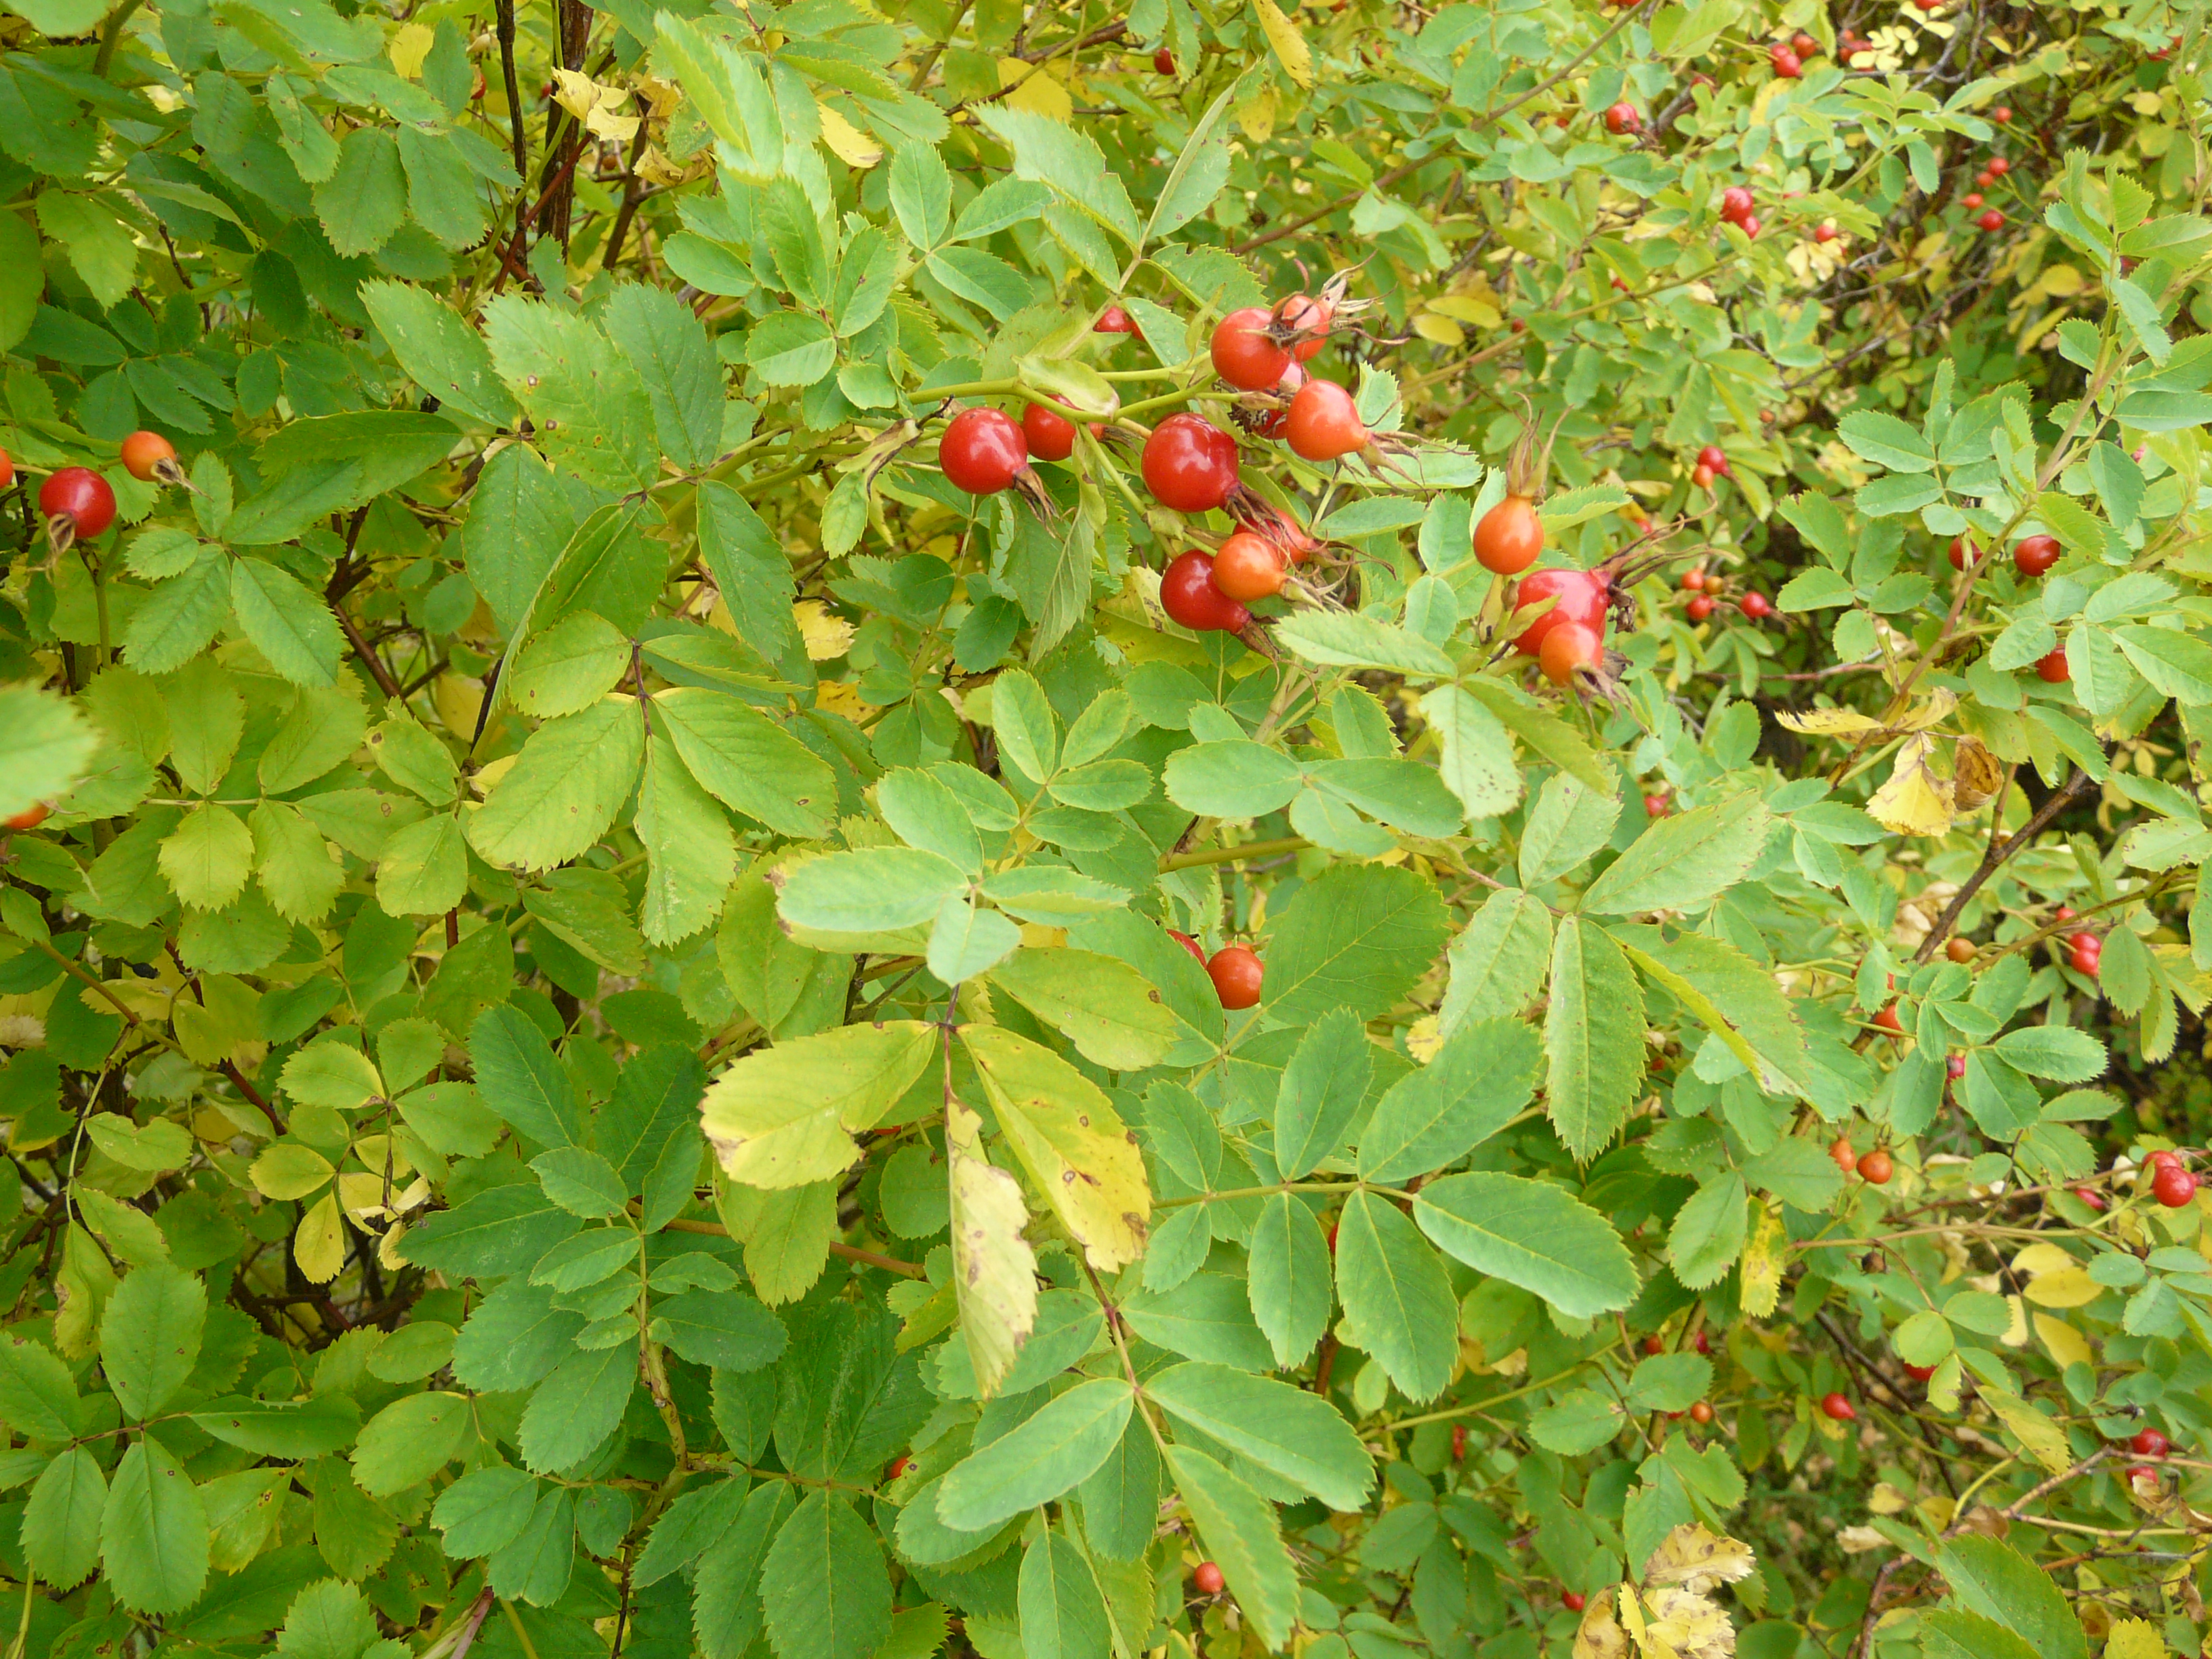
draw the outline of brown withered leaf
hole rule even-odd
[[[1953,763],[1954,799],[1960,813],[1972,813],[1996,796],[2003,787],[2004,775],[2002,764],[1980,740],[1970,735],[1960,737],[1954,747]]]

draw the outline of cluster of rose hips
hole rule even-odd
[[[1755,214],[1755,200],[1751,191],[1745,186],[1729,186],[1723,191],[1719,213],[1723,221],[1735,224],[1747,238],[1756,239],[1759,229],[1759,222]]]
[[[1856,1174],[1873,1186],[1886,1186],[1894,1176],[1893,1157],[1886,1147],[1878,1146],[1862,1155],[1856,1152],[1848,1135],[1838,1137],[1829,1149],[1831,1158],[1845,1175]]]
[[[1804,60],[1819,55],[1822,48],[1816,38],[1801,29],[1790,40],[1776,42],[1770,48],[1770,60],[1777,78],[1795,79],[1802,76]]]
[[[2077,973],[2093,980],[2099,976],[2101,951],[2101,938],[2092,931],[2082,929],[2069,934],[2064,941],[2069,965]],[[2060,905],[2054,913],[2054,920],[2062,924],[2075,920],[2077,915],[2070,907]]]
[[[1992,157],[1976,177],[1977,189],[1965,193],[1961,198],[1961,205],[1970,213],[1980,210],[1975,222],[1984,232],[1996,232],[2006,223],[2003,213],[1993,207],[1985,208],[1984,192],[1994,187],[1996,179],[2009,172],[2009,163],[2003,156]],[[2003,115],[2008,119],[2010,111],[2004,111]]]
[[[2057,563],[2063,551],[2057,539],[2046,533],[2026,537],[2013,548],[2012,559],[2016,571],[2023,580],[2039,580]],[[1964,572],[1981,563],[1984,550],[1966,535],[1954,538],[1948,549],[1948,560],[1954,570]],[[2047,684],[2058,684],[2069,679],[2069,668],[2063,646],[2040,657],[2033,665],[2039,677]]]
[[[1702,623],[1711,617],[1717,605],[1724,602],[1726,582],[1722,575],[1694,568],[1680,577],[1680,586],[1692,595],[1685,605],[1685,616],[1692,623]],[[1754,622],[1762,621],[1774,613],[1773,603],[1759,590],[1749,589],[1735,603],[1744,617]]]
[[[1139,469],[1149,491],[1163,506],[1187,515],[1224,508],[1245,526],[1214,551],[1190,549],[1170,562],[1162,575],[1162,606],[1177,624],[1195,631],[1241,632],[1252,620],[1245,602],[1279,592],[1291,565],[1310,556],[1316,544],[1285,518],[1242,489],[1237,437],[1199,415],[1185,411],[1164,418],[1143,441]],[[1249,422],[1260,436],[1282,439],[1303,459],[1320,463],[1370,449],[1372,440],[1349,392],[1338,383],[1308,375],[1301,365],[1322,349],[1342,305],[1340,289],[1334,283],[1318,296],[1292,295],[1272,308],[1246,307],[1223,319],[1212,337],[1211,355],[1215,371],[1231,386],[1264,400]],[[989,406],[963,410],[949,422],[939,441],[939,464],[949,481],[970,494],[986,496],[1013,487],[1044,502],[1030,459],[1064,460],[1075,446],[1074,423],[1051,408],[1030,403],[1020,423]],[[1136,334],[1136,325],[1120,306],[1111,306],[1099,317],[1093,331]]]

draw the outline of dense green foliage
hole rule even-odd
[[[1472,1657],[2142,1659],[2199,1650],[2212,1389],[2212,1255],[2192,1185],[2212,927],[2204,890],[2212,285],[2201,4],[1820,11],[1814,3],[1134,4],[1127,14],[984,0],[379,8],[296,0],[11,0],[0,70],[0,437],[18,475],[0,617],[0,1653],[745,1659]],[[1312,549],[1244,627],[1192,632],[1163,568],[1234,528],[1139,463],[1155,427],[1193,411],[1237,434],[1240,519]],[[1225,313],[1342,294],[1298,344],[1364,427],[1319,463],[1270,438],[1283,400],[1218,380],[1208,347]],[[972,496],[939,438],[961,406],[1073,420],[1071,454]],[[1554,578],[1516,590],[1475,526],[1533,489]],[[1575,599],[1607,654],[1547,677],[1512,641]],[[54,516],[69,467],[104,472],[120,515]],[[1244,945],[1265,963],[1258,999],[1219,994],[1203,958]],[[173,445],[180,467],[141,477],[138,431]]]

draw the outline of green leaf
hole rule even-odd
[[[860,1153],[850,1135],[872,1127],[917,1079],[939,1047],[936,1028],[924,1022],[902,1021],[846,1027],[776,1044],[746,1055],[709,1085],[701,1105],[702,1127],[726,1174],[746,1185],[772,1188],[797,1187],[837,1175],[851,1164]]]
[[[1134,1407],[1129,1383],[1115,1377],[1086,1381],[1060,1395],[1010,1431],[976,1449],[947,1473],[938,1492],[938,1513],[945,1524],[960,1531],[978,1532],[994,1526],[1014,1515],[1055,1499],[1090,1476],[1115,1449]]]
[[[1453,685],[1431,690],[1420,701],[1422,714],[1442,743],[1439,776],[1470,818],[1495,817],[1510,810],[1520,799],[1525,786],[1507,729],[1486,703]]]
[[[176,1613],[194,1603],[205,1583],[209,1567],[210,1529],[202,1501],[191,1480],[172,1453],[150,1436],[134,1440],[118,1467],[108,1489],[100,1522],[103,1582],[123,1606],[147,1614]]]
[[[1347,1201],[1339,1218],[1335,1261],[1340,1296],[1355,1344],[1371,1355],[1402,1394],[1416,1402],[1432,1399],[1449,1382],[1457,1356],[1457,1317],[1450,1285],[1439,1259],[1402,1213],[1380,1195],[1357,1190]]]
[[[1681,933],[1670,940],[1653,927],[1619,927],[1611,931],[1636,967],[1715,1032],[1752,1073],[1776,1091],[1804,1092],[1808,1077],[1804,1041],[1786,998],[1770,975],[1731,945],[1700,934]]]
[[[808,313],[785,311],[765,317],[746,337],[747,362],[757,379],[768,386],[811,386],[826,377],[836,365],[837,341],[830,324]]]
[[[70,702],[30,685],[0,687],[0,817],[11,817],[66,793],[83,774],[100,744],[94,728]]]
[[[20,1540],[27,1563],[42,1581],[57,1589],[70,1589],[91,1575],[99,1561],[102,1518],[107,1498],[107,1484],[91,1453],[82,1445],[66,1448],[45,1468],[32,1487],[21,1522]]]
[[[714,459],[721,447],[724,407],[722,374],[706,331],[692,311],[668,291],[626,283],[617,289],[602,313],[608,334],[638,372],[650,402],[661,452],[686,470],[700,468]]]
[[[359,1659],[365,1650],[379,1644],[380,1631],[373,1611],[359,1587],[335,1579],[324,1579],[301,1591],[289,1606],[274,1650],[283,1659]],[[195,1616],[194,1628],[200,1628],[200,1616]]]
[[[1348,1008],[1334,1008],[1309,1026],[1283,1069],[1274,1107],[1275,1151],[1279,1170],[1284,1180],[1298,1180],[1337,1151],[1366,1093],[1372,1067],[1372,1049],[1361,1019]]]
[[[1944,1540],[1936,1558],[1948,1583],[1968,1612],[1990,1620],[2014,1633],[2045,1659],[2086,1659],[2088,1646],[2081,1627],[2052,1577],[1999,1540],[1969,1534]]]
[[[1525,694],[1489,677],[1477,677],[1466,682],[1461,689],[1481,701],[1527,746],[1598,793],[1612,796],[1619,787],[1609,775],[1607,765],[1571,726],[1528,701]]]
[[[1279,1024],[1302,1024],[1340,1005],[1363,1018],[1379,1014],[1397,1001],[1432,964],[1448,932],[1443,906],[1433,885],[1410,870],[1377,865],[1337,865],[1300,886],[1276,922],[1267,957],[1262,1006]]]
[[[1923,473],[1933,471],[1936,453],[1921,432],[1894,416],[1878,410],[1861,409],[1848,412],[1838,423],[1838,433],[1854,453],[1899,473]]]
[[[1705,1183],[1677,1212],[1668,1237],[1668,1259],[1676,1278],[1691,1289],[1701,1289],[1717,1282],[1741,1253],[1747,1237],[1747,1191],[1743,1176],[1731,1171]]]
[[[642,756],[643,732],[638,704],[628,698],[612,697],[576,715],[548,722],[531,736],[514,765],[493,788],[489,799],[465,821],[469,842],[488,863],[526,870],[546,869],[575,858],[599,841],[636,784]]]
[[[678,1496],[653,1526],[632,1571],[632,1583],[646,1588],[684,1568],[737,1526],[749,1491],[747,1480],[739,1476],[689,1489]],[[447,1553],[456,1553],[448,1540]]]
[[[1449,679],[1455,671],[1452,660],[1422,635],[1361,612],[1325,611],[1317,607],[1297,611],[1272,627],[1273,638],[1307,661],[1326,665],[1390,671],[1424,679]]]
[[[249,556],[231,562],[230,599],[233,611],[247,638],[282,677],[301,686],[334,685],[342,645],[338,627],[325,603],[276,566]]]
[[[1292,1194],[1275,1194],[1264,1202],[1248,1243],[1247,1290],[1255,1322],[1270,1343],[1279,1365],[1288,1369],[1302,1363],[1327,1329],[1333,1297],[1330,1252],[1319,1224],[1309,1206]]]
[[[523,1411],[518,1443],[526,1465],[537,1473],[556,1473],[573,1468],[588,1455],[618,1427],[637,1376],[638,1361],[635,1344],[620,1344],[610,1348],[577,1352],[566,1358],[538,1388]]]
[[[19,1328],[0,1334],[0,1421],[33,1441],[52,1443],[73,1439],[80,1431],[77,1394],[68,1368],[46,1345],[27,1336]]]
[[[483,1103],[528,1139],[544,1146],[579,1146],[587,1136],[570,1079],[556,1057],[542,1030],[518,1009],[502,1005],[486,1010],[477,1020],[470,1035],[470,1057]]]
[[[40,225],[46,238],[65,249],[71,266],[102,308],[114,307],[129,295],[136,281],[137,250],[131,234],[105,202],[50,187],[37,195],[35,205]]]
[[[163,1264],[139,1267],[126,1275],[106,1304],[100,1323],[102,1367],[125,1415],[139,1421],[152,1416],[173,1397],[198,1362],[206,1317],[206,1291],[196,1276]]]
[[[782,835],[805,838],[825,835],[836,800],[836,781],[829,766],[790,733],[733,696],[695,687],[656,693],[650,710],[658,727],[665,727],[685,765],[702,786],[726,805]]]
[[[1554,1185],[1514,1176],[1482,1172],[1449,1176],[1425,1186],[1415,1200],[1414,1218],[1423,1231],[1455,1258],[1480,1273],[1525,1288],[1569,1317],[1587,1318],[1628,1306],[1639,1291],[1636,1269],[1618,1234],[1603,1217]]]
[[[1572,916],[1559,921],[1551,962],[1551,991],[1543,1036],[1547,1060],[1547,1112],[1561,1139],[1577,1159],[1587,1162],[1606,1146],[1620,1127],[1644,1073],[1644,1011],[1641,995],[1625,954],[1606,933]]]
[[[1164,787],[1170,799],[1190,811],[1216,817],[1255,817],[1285,807],[1302,787],[1302,769],[1291,756],[1245,738],[1196,744],[1169,757],[1164,773]]]
[[[313,189],[314,207],[333,249],[343,258],[376,252],[398,230],[406,213],[406,178],[398,144],[391,131],[366,125],[349,131],[340,146],[338,165],[331,178]]]
[[[1690,909],[1700,906],[1744,878],[1761,854],[1772,820],[1757,795],[1747,793],[1730,800],[1660,820],[1647,829],[1583,894],[1583,909],[1598,915],[1628,915],[1655,909]]]
[[[1361,1179],[1379,1183],[1395,1183],[1445,1167],[1497,1133],[1515,1118],[1532,1097],[1541,1054],[1538,1039],[1528,1027],[1516,1020],[1498,1019],[1462,1024],[1424,1067],[1401,1079],[1382,1096],[1359,1138],[1358,1164]]]
[[[360,1425],[360,1409],[349,1395],[327,1395],[297,1402],[255,1401],[239,1397],[221,1400],[191,1413],[191,1422],[215,1438],[258,1455],[296,1461],[315,1457],[340,1449],[353,1440]]]
[[[1119,176],[1109,171],[1098,145],[1086,134],[1041,113],[996,105],[980,107],[976,112],[981,124],[1012,152],[1014,176],[1049,185],[1073,207],[1134,248],[1140,236],[1136,215]]]
[[[1288,1383],[1211,1364],[1185,1363],[1157,1373],[1146,1382],[1146,1394],[1174,1418],[1305,1490],[1337,1511],[1352,1511],[1364,1507],[1374,1483],[1372,1461],[1350,1424],[1324,1398]]]
[[[362,1427],[351,1460],[355,1480],[373,1497],[388,1497],[427,1481],[462,1450],[475,1427],[471,1400],[465,1395],[429,1391],[405,1396],[386,1407]]]
[[[496,296],[485,306],[483,331],[496,370],[535,426],[538,446],[551,464],[609,491],[635,489],[653,481],[660,453],[650,399],[639,372],[600,329],[579,313],[509,295]]]
[[[1299,1612],[1299,1587],[1273,1509],[1244,1483],[1215,1461],[1194,1449],[1175,1444],[1166,1452],[1176,1486],[1188,1508],[1204,1551],[1218,1565],[1243,1615],[1264,1645],[1273,1650],[1287,1644]]]
[[[1149,1343],[1186,1357],[1258,1370],[1267,1367],[1269,1351],[1253,1320],[1244,1287],[1226,1273],[1200,1272],[1158,1290],[1148,1287],[1125,1298],[1121,1310],[1131,1328]]]
[[[2057,1025],[2033,1025],[2016,1028],[2002,1035],[1992,1046],[1995,1054],[2015,1069],[2054,1081],[2077,1084],[2092,1081],[2104,1073],[2109,1063],[2104,1044],[2087,1033],[2071,1027]]]
[[[198,909],[223,910],[243,892],[252,866],[253,848],[250,830],[228,806],[204,804],[191,811],[161,844],[158,860],[161,872],[179,899]]]
[[[1630,1378],[1627,1405],[1632,1412],[1684,1411],[1710,1391],[1714,1369],[1711,1360],[1693,1352],[1674,1352],[1647,1357],[1638,1363]]]
[[[841,1492],[816,1492],[805,1497],[777,1531],[763,1564],[759,1589],[769,1640],[779,1659],[862,1659],[874,1651],[890,1632],[892,1601],[891,1581],[875,1537]]]
[[[1017,1600],[1024,1659],[1106,1659],[1110,1644],[1106,1610],[1097,1581],[1082,1551],[1063,1533],[1048,1528],[1031,1534],[1018,1576]]]
[[[1511,1017],[1524,1010],[1543,988],[1552,948],[1551,915],[1542,904],[1518,891],[1506,888],[1492,894],[1449,946],[1450,976],[1439,1014],[1439,1032],[1447,1038],[1468,1022]]]
[[[447,407],[495,428],[512,426],[517,413],[515,403],[495,374],[490,354],[481,336],[453,310],[424,289],[380,279],[362,284],[359,295],[373,323],[410,378]]]
[[[2212,705],[2212,646],[2195,635],[2172,629],[2131,623],[2112,630],[2112,636],[2123,655],[2155,690],[2184,704]]]
[[[1622,1428],[1626,1415],[1618,1401],[1586,1387],[1571,1390],[1534,1414],[1529,1422],[1529,1436],[1543,1449],[1566,1456],[1582,1456],[1611,1442]]]
[[[753,1297],[734,1291],[697,1290],[654,1302],[651,1334],[680,1357],[693,1363],[731,1371],[751,1371],[772,1364],[784,1351],[787,1339],[782,1322]]]

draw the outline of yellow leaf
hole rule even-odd
[[[2076,1259],[2062,1247],[2053,1243],[2044,1242],[2031,1244],[2019,1250],[2012,1261],[2013,1272],[2023,1277],[2031,1279],[2077,1266]]]
[[[980,1116],[956,1101],[950,1103],[946,1136],[951,1188],[951,1242],[957,1300],[979,1392],[986,1398],[994,1393],[1034,1328],[1037,1298],[1035,1255],[1021,1232],[1028,1218],[1018,1183],[1010,1172],[993,1167],[982,1153]]]
[[[1418,1019],[1406,1032],[1407,1052],[1419,1063],[1426,1065],[1441,1048],[1443,1042],[1437,1015],[1428,1015]]]
[[[2055,297],[2068,297],[2081,292],[2086,284],[2083,274],[2076,267],[2063,263],[2046,266],[2039,276],[2036,285],[2044,294]]]
[[[2094,1353],[2087,1341],[2066,1322],[2047,1314],[2038,1313],[2032,1316],[2035,1331],[2051,1356],[2062,1367],[2077,1363],[2094,1364]]]
[[[1736,1634],[1726,1611],[1704,1595],[1683,1589],[1661,1588],[1648,1592],[1645,1600],[1650,1622],[1644,1650],[1656,1659],[1670,1654],[1682,1659],[1733,1659]]]
[[[2137,1619],[2119,1621],[2112,1626],[2104,1649],[2104,1659],[2165,1659],[2170,1651],[2158,1627],[2149,1620]]]
[[[2002,1345],[2014,1347],[2024,1346],[2029,1337],[2029,1327],[2026,1308],[2021,1297],[2015,1293],[2004,1297],[2010,1315],[2008,1325],[1998,1339]]]
[[[1431,299],[1426,303],[1428,309],[1480,328],[1496,328],[1501,320],[1500,314],[1492,302],[1472,295],[1444,295]]]
[[[406,23],[394,33],[387,49],[393,69],[403,78],[412,80],[419,78],[423,63],[434,41],[434,31],[429,25],[418,21]]]
[[[1925,836],[1947,834],[1957,813],[1952,781],[1936,776],[1928,763],[1936,740],[1923,734],[1910,738],[1899,747],[1890,779],[1869,799],[1866,811],[1878,822],[1897,834]]]
[[[553,71],[556,83],[555,102],[581,123],[587,131],[599,137],[625,143],[635,137],[643,118],[622,112],[632,101],[633,94],[626,88],[598,82],[581,72],[558,67]]]
[[[2086,1270],[2077,1267],[2039,1276],[2031,1280],[2024,1290],[2027,1300],[2039,1307],[2065,1309],[2085,1305],[2102,1293],[2102,1288],[2091,1280]]]
[[[1263,31],[1285,71],[1299,88],[1310,89],[1315,83],[1310,51],[1302,34],[1271,0],[1252,0]]]
[[[295,1232],[294,1246],[295,1258],[303,1273],[313,1283],[327,1283],[335,1277],[343,1264],[344,1250],[343,1229],[335,1194],[326,1194],[304,1214]]]
[[[1414,331],[1424,338],[1445,346],[1455,346],[1463,343],[1463,332],[1456,323],[1434,310],[1420,312],[1413,319]]]
[[[1101,1089],[1052,1051],[1000,1028],[967,1024],[958,1032],[985,1085],[1002,1133],[1031,1178],[1094,1267],[1108,1273],[1126,1265],[1141,1253],[1148,1227],[1150,1197],[1145,1167],[1135,1140]]]
[[[1065,123],[1073,120],[1073,106],[1066,87],[1039,65],[1010,58],[999,60],[997,69],[1000,88],[1014,89],[1001,100],[1010,108],[1030,111]]]
[[[1781,724],[1799,733],[1819,736],[1854,735],[1881,730],[1881,722],[1858,710],[1839,708],[1822,708],[1797,712],[1778,710],[1775,715]]]
[[[2004,784],[2002,764],[1980,740],[1972,736],[1961,736],[1954,746],[1953,768],[1954,796],[1961,812],[1972,812],[1995,797]]]
[[[440,675],[432,686],[433,701],[441,721],[449,732],[466,741],[473,738],[484,694],[481,679],[449,672]]]
[[[1615,1592],[1609,1588],[1589,1598],[1578,1627],[1573,1646],[1573,1659],[1626,1659],[1630,1649],[1627,1636],[1614,1614]]]
[[[810,660],[817,662],[833,659],[847,653],[857,632],[852,623],[830,612],[819,600],[798,601],[793,607],[793,618],[800,632]]]
[[[835,155],[850,166],[864,169],[873,167],[884,155],[881,146],[830,105],[817,101],[817,112],[823,139]]]

